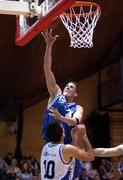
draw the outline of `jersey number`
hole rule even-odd
[[[55,162],[53,161],[48,161],[47,163],[45,159],[44,163],[45,171],[44,178],[53,179],[55,175]]]

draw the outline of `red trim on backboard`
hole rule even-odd
[[[51,9],[51,11],[49,11],[49,13],[38,21],[29,29],[27,31],[23,36],[20,36],[20,31],[19,18],[17,15],[16,20],[16,34],[15,41],[16,45],[23,46],[33,39],[34,37],[42,31],[50,26],[53,21],[57,18],[75,2],[75,0],[59,0],[58,3],[55,4],[54,8]]]

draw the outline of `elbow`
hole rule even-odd
[[[80,160],[85,161],[94,161],[95,157],[92,153],[91,155],[88,155],[84,157],[82,156]]]

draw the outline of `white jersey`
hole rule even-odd
[[[57,144],[47,143],[43,148],[41,156],[40,164],[41,168],[41,180],[49,180],[47,179],[54,180],[72,180],[73,174],[75,163],[75,159],[72,159],[68,162],[67,162],[63,159],[62,150],[63,144]]]

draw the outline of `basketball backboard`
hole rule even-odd
[[[41,3],[36,0],[35,0],[33,5],[32,3],[31,5],[32,11],[34,11],[35,12],[28,17],[24,15],[22,15],[16,16],[16,32],[15,43],[20,46],[22,46],[26,44],[30,41],[38,34],[42,31],[50,26],[57,18],[75,2],[75,0],[45,0],[41,1]],[[26,0],[21,0],[19,1],[23,2]],[[34,8],[33,6],[34,5]]]

